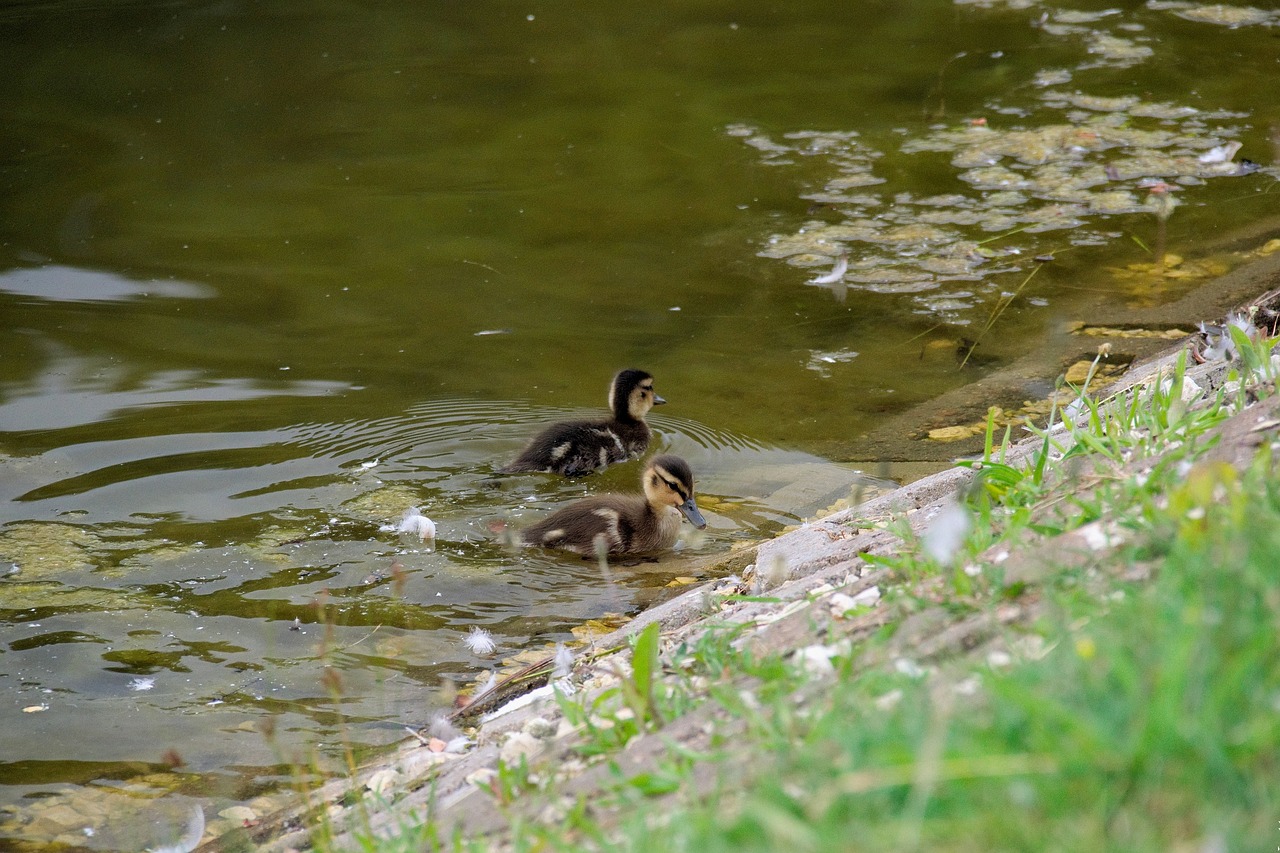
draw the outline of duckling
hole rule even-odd
[[[592,421],[570,421],[553,424],[533,438],[515,460],[500,470],[504,473],[527,472],[534,471],[560,474],[570,477],[581,476],[644,453],[652,434],[644,418],[654,405],[665,404],[665,400],[654,392],[652,375],[642,370],[627,369],[619,372],[611,382],[608,399],[614,417],[608,420]]]
[[[611,555],[636,554],[670,548],[677,540],[682,514],[698,529],[704,529],[707,523],[695,504],[693,476],[687,462],[671,454],[654,457],[642,474],[643,496],[611,494],[588,497],[561,509],[523,532],[522,537],[526,544],[562,549],[586,556],[595,556],[600,549]]]

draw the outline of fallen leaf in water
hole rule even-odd
[[[965,439],[974,435],[974,431],[972,427],[966,426],[953,426],[933,429],[929,431],[928,436],[929,440],[944,442],[956,441]]]
[[[579,639],[588,640],[594,637],[606,635],[612,632],[630,620],[617,614],[607,614],[602,618],[588,620],[582,624],[571,628],[571,632]]]
[[[521,668],[533,664],[538,663],[549,657],[550,653],[545,647],[540,649],[526,649],[510,657],[506,658],[502,661],[502,666],[506,668]]]
[[[1128,368],[1128,362],[1119,363],[1099,361],[1095,366],[1094,360],[1082,360],[1074,363],[1067,369],[1064,378],[1067,383],[1073,385],[1081,385],[1091,378],[1095,381],[1116,376]]]
[[[1076,324],[1074,329],[1069,330],[1074,334],[1096,337],[1112,337],[1136,339],[1158,339],[1175,340],[1186,337],[1192,334],[1192,330],[1175,328],[1161,329],[1127,328],[1100,326],[1087,326],[1083,324]]]

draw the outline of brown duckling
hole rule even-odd
[[[654,391],[652,375],[642,370],[628,369],[620,371],[614,378],[609,389],[609,404],[613,414],[612,419],[595,421],[570,421],[553,424],[533,438],[515,460],[500,470],[504,473],[533,472],[556,473],[571,477],[585,475],[642,454],[648,445],[652,433],[644,418],[652,407],[667,402]]]
[[[693,476],[687,462],[671,454],[654,457],[642,474],[643,495],[605,494],[586,498],[564,507],[522,533],[524,543],[570,551],[586,556],[595,556],[601,551],[611,555],[636,554],[668,549],[676,542],[683,514],[697,529],[704,529],[707,523],[695,504]]]

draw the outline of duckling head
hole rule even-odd
[[[663,455],[654,458],[645,470],[643,477],[643,485],[646,497],[652,506],[674,506],[698,529],[704,529],[707,525],[694,500],[694,482],[691,470],[686,462],[678,456]]]
[[[666,400],[657,395],[654,389],[653,377],[646,371],[635,369],[621,370],[614,378],[609,389],[609,405],[616,419],[624,421],[643,420],[654,405],[664,404]]]

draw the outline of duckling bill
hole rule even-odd
[[[651,431],[644,418],[653,407],[667,402],[655,392],[653,376],[643,370],[627,369],[616,374],[610,386],[608,398],[612,415],[610,419],[594,421],[584,420],[555,423],[534,437],[515,460],[500,470],[504,473],[535,472],[555,473],[570,477],[581,476],[642,454],[650,443]]]
[[[687,463],[678,456],[665,455],[653,458],[642,474],[643,495],[605,494],[586,498],[561,509],[523,532],[522,537],[526,544],[559,549],[593,557],[602,551],[609,555],[637,554],[668,549],[675,544],[683,516],[698,529],[704,529],[707,523],[695,504],[693,475]]]

